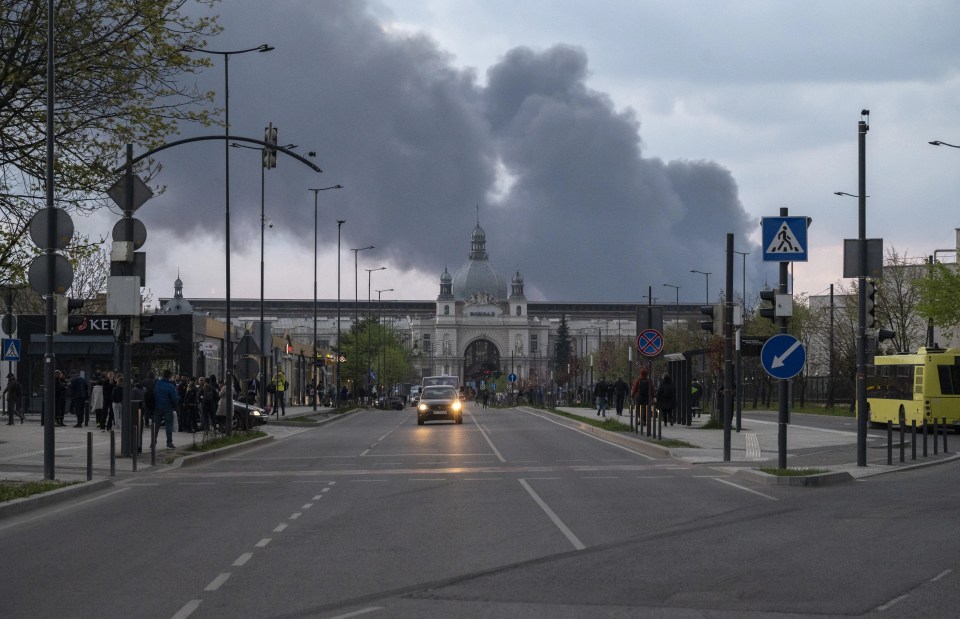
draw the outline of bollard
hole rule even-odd
[[[110,476],[115,476],[116,474],[115,459],[116,455],[115,450],[115,434],[112,429],[110,432]]]
[[[888,420],[887,425],[887,464],[892,466],[892,420]]]
[[[663,414],[662,409],[661,411],[658,407],[657,412],[657,422],[656,437],[658,440],[662,440]]]
[[[131,458],[132,462],[132,472],[136,472],[137,468],[139,451],[139,446],[137,440],[137,428],[139,427],[140,421],[139,411],[137,411],[137,418],[135,423],[131,424],[130,433]]]
[[[917,434],[916,431],[917,427],[915,418],[911,422],[911,459],[915,461],[917,456],[916,447],[916,438]]]
[[[88,431],[87,434],[87,454],[86,452],[87,460],[87,464],[86,477],[87,481],[92,480],[92,464],[93,460],[92,455],[92,443],[93,445],[92,433]]]
[[[938,418],[933,418],[933,454],[936,455],[938,454],[939,426],[938,423]]]
[[[943,419],[943,453],[947,455],[947,419],[945,416]]]
[[[905,459],[905,417],[901,413],[899,421],[899,436],[900,440],[899,459],[900,463],[904,463]]]
[[[923,446],[923,457],[927,457],[928,455],[927,439],[928,433],[928,427],[927,420],[925,417],[922,424]]]
[[[151,425],[151,434],[152,438],[151,443],[151,466],[156,466],[156,442],[158,434],[157,428],[158,424],[155,415],[154,421]]]

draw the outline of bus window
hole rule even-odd
[[[960,367],[953,365],[937,365],[942,395],[960,395]]]

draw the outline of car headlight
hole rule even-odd
[[[451,407],[453,411],[459,411],[461,408],[461,404],[459,400],[455,401],[454,401]]]
[[[424,403],[420,403],[418,406],[418,411],[422,412],[426,412],[428,410],[428,406]]]

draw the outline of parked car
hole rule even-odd
[[[408,402],[411,406],[415,407],[419,404],[420,396],[421,389],[422,389],[420,385],[415,385],[410,387],[408,398]]]
[[[423,425],[426,421],[440,419],[452,420],[457,424],[462,424],[462,404],[457,389],[448,385],[425,386],[420,395],[420,401],[417,407],[417,425]]]
[[[392,395],[390,396],[382,396],[378,398],[377,407],[385,410],[389,409],[396,410],[402,410],[404,407],[403,400],[398,396]]]

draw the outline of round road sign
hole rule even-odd
[[[647,357],[656,357],[662,353],[664,344],[662,335],[657,329],[645,329],[637,337],[636,346],[639,353]]]

